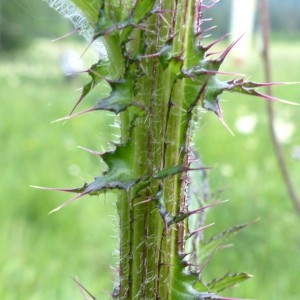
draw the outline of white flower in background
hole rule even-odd
[[[83,63],[81,58],[79,54],[76,52],[72,50],[67,50],[63,52],[60,59],[60,67],[62,71],[65,76],[72,77],[76,75],[77,73],[82,72],[83,68]]]
[[[236,121],[235,125],[236,129],[239,133],[246,134],[251,134],[254,130],[257,124],[257,119],[256,115],[248,115],[240,117],[236,120]]]
[[[297,160],[300,160],[300,146],[298,145],[299,146],[294,146],[292,149],[292,157]]]
[[[278,140],[282,143],[286,143],[285,144],[290,142],[292,137],[295,132],[296,129],[294,124],[290,122],[278,119],[274,123],[275,132]]]

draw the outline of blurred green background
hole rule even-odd
[[[1,0],[1,10],[0,94],[1,103],[0,116],[1,155],[0,244],[0,299],[83,299],[80,290],[71,278],[77,278],[99,299],[109,299],[114,275],[113,269],[117,267],[115,252],[117,248],[117,220],[114,207],[116,195],[112,193],[97,197],[85,197],[57,213],[48,216],[49,211],[73,195],[32,189],[30,185],[61,187],[76,187],[98,175],[106,168],[99,159],[77,148],[81,146],[96,150],[109,149],[109,141],[116,140],[117,130],[113,126],[114,118],[100,111],[65,122],[51,123],[52,121],[68,114],[80,95],[79,89],[89,78],[84,74],[67,82],[60,69],[60,59],[63,52],[72,48],[80,54],[86,50],[87,43],[74,36],[51,44],[51,40],[71,30],[71,26],[42,1],[31,0],[26,2]],[[260,299],[299,299],[300,244],[299,219],[287,194],[277,167],[268,133],[265,103],[262,99],[225,93],[223,97],[222,104],[225,120],[235,133],[233,138],[212,113],[201,113],[199,127],[195,135],[195,144],[205,164],[212,167],[210,178],[212,192],[219,193],[218,199],[230,201],[209,211],[207,223],[214,222],[215,226],[206,232],[208,237],[238,223],[242,223],[259,218],[259,221],[237,235],[232,241],[234,246],[217,254],[208,266],[205,275],[207,279],[229,272],[246,271],[254,275],[253,279],[225,293],[229,296]],[[299,31],[297,23],[291,30],[274,26],[272,45],[273,81],[299,81],[300,51]],[[299,122],[300,107],[276,103],[276,110],[278,134],[281,139],[289,167],[295,183],[299,186],[299,149],[300,145]],[[222,69],[246,74],[253,81],[263,81],[262,65],[257,44],[253,49],[251,57],[241,65],[235,66],[230,56]],[[276,87],[275,92],[277,97],[300,102],[300,89],[298,85]],[[83,57],[83,69],[87,68],[98,58],[90,47]],[[79,109],[90,107],[98,96],[94,94],[88,97]],[[3,34],[12,31],[8,35],[12,40],[5,39]],[[28,35],[23,42],[18,40]],[[224,11],[229,11],[225,4]]]

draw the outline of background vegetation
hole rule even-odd
[[[108,194],[103,197],[85,198],[56,214],[48,216],[48,212],[66,199],[67,195],[32,190],[30,184],[50,186],[78,186],[85,180],[90,181],[95,174],[95,165],[104,168],[98,160],[75,147],[79,145],[94,149],[101,149],[101,145],[108,147],[107,143],[118,132],[112,127],[113,119],[103,113],[99,121],[99,113],[62,123],[50,124],[51,121],[67,114],[80,93],[77,89],[86,78],[77,78],[67,85],[59,69],[59,57],[64,49],[76,47],[81,54],[86,46],[77,41],[50,43],[48,39],[36,39],[27,48],[11,53],[2,54],[0,61],[0,77],[1,121],[0,134],[2,145],[0,166],[2,173],[0,208],[1,229],[0,234],[0,299],[82,299],[79,290],[71,279],[77,276],[99,299],[109,299],[112,282],[108,269],[115,266],[112,252],[115,247],[114,228],[114,194]],[[207,233],[218,232],[234,224],[261,218],[260,221],[239,234],[234,240],[235,247],[217,255],[207,268],[207,277],[213,277],[227,271],[246,270],[256,276],[228,294],[246,298],[267,299],[298,299],[300,292],[298,281],[300,261],[300,248],[299,221],[288,198],[277,168],[266,126],[265,103],[258,99],[227,94],[223,96],[224,117],[235,133],[235,138],[227,132],[214,115],[206,113],[202,115],[195,142],[206,165],[213,166],[210,175],[212,190],[218,198],[231,200],[227,203],[210,211],[208,223],[212,221],[217,224]],[[297,39],[286,41],[277,37],[272,43],[273,81],[299,81],[300,45]],[[299,162],[292,157],[300,144],[299,125],[299,108],[276,104],[281,136],[286,138],[284,146],[294,180],[299,180]],[[245,64],[237,68],[228,60],[223,70],[232,70],[248,74],[251,79],[262,80],[260,57],[253,48],[253,54]],[[276,95],[282,98],[298,101],[300,92],[299,85],[276,88]],[[93,54],[90,50],[84,57],[87,67],[92,60]],[[252,132],[246,134],[243,124],[249,129],[252,121],[255,125]],[[290,139],[285,136],[291,131]],[[92,106],[87,100],[86,107]]]
[[[10,51],[19,47],[28,46],[35,37],[49,37],[57,36],[63,32],[67,32],[71,26],[59,15],[55,11],[50,9],[47,3],[41,0],[28,0],[24,1],[14,0],[0,0],[0,51]]]
[[[0,50],[7,50],[28,44],[35,36],[50,37],[57,36],[68,31],[68,23],[58,14],[53,10],[49,9],[48,4],[41,0],[33,0],[21,1],[17,0],[3,1],[0,1]],[[300,2],[297,0],[269,0],[271,27],[275,32],[287,37],[291,34],[296,34],[300,29],[300,18],[298,17],[300,13]],[[223,0],[218,3],[218,9],[210,10],[208,15],[219,25],[214,31],[215,35],[219,36],[228,32],[228,27],[230,16],[231,1],[227,0]]]

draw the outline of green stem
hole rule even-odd
[[[88,194],[94,195],[109,189],[120,189],[117,205],[117,210],[119,217],[119,250],[120,255],[119,272],[119,280],[116,284],[113,294],[114,299],[123,300],[136,299],[140,300],[201,299],[215,299],[215,295],[206,292],[207,288],[193,272],[194,268],[188,268],[180,256],[185,250],[184,243],[188,237],[188,216],[196,212],[188,210],[188,179],[191,127],[191,121],[194,107],[200,102],[204,108],[214,111],[222,119],[218,96],[225,90],[237,91],[254,95],[261,95],[254,90],[262,85],[241,80],[223,82],[217,79],[214,74],[231,47],[227,48],[218,60],[205,59],[207,48],[198,46],[200,30],[202,0],[95,0],[91,1],[79,0],[72,0],[79,9],[78,14],[81,19],[83,9],[88,22],[94,31],[94,38],[101,38],[107,50],[109,70],[103,67],[104,75],[91,69],[92,81],[84,87],[81,100],[103,79],[111,88],[110,96],[102,99],[90,111],[101,109],[112,111],[120,115],[121,127],[121,142],[114,151],[105,153],[101,156],[109,169],[91,183],[81,188],[72,190],[82,196]],[[92,67],[102,71],[102,64]],[[76,197],[63,204],[59,209],[73,201]],[[213,244],[217,251],[220,244]]]
[[[146,114],[136,120],[131,137],[135,146],[135,157],[134,172],[136,177],[142,177],[159,170],[177,165],[187,165],[186,153],[188,149],[187,140],[190,115],[186,110],[189,104],[185,101],[185,79],[177,80],[176,76],[183,64],[183,57],[188,56],[186,45],[190,40],[193,28],[194,5],[193,1],[164,1],[163,13],[148,18],[144,25],[148,30],[137,36],[133,34],[134,38],[130,45],[132,53],[137,53],[147,45],[150,45],[140,63],[145,75],[135,81],[136,96],[135,101],[146,108]],[[183,224],[175,224],[167,228],[165,222],[157,209],[157,203],[153,200],[163,185],[162,202],[165,209],[174,217],[186,207],[185,199],[186,187],[185,173],[163,179],[162,184],[153,179],[146,188],[137,192],[134,188],[129,197],[123,195],[118,202],[118,210],[120,218],[120,282],[120,299],[171,299],[173,274],[172,266],[176,263],[178,252],[182,250],[184,230]],[[172,46],[173,60],[165,70],[155,54],[159,52],[169,38],[173,39]],[[126,136],[129,129],[128,122],[122,122],[122,131]],[[170,24],[169,29],[165,24]]]

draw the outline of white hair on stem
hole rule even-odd
[[[93,41],[94,33],[94,29],[92,25],[88,21],[83,12],[79,9],[77,7],[72,1],[68,0],[43,0],[48,3],[50,7],[54,9],[64,17],[70,20],[73,25],[80,35],[82,35],[88,42],[92,44],[96,51],[100,54],[106,53],[104,46],[101,40],[97,39]]]

